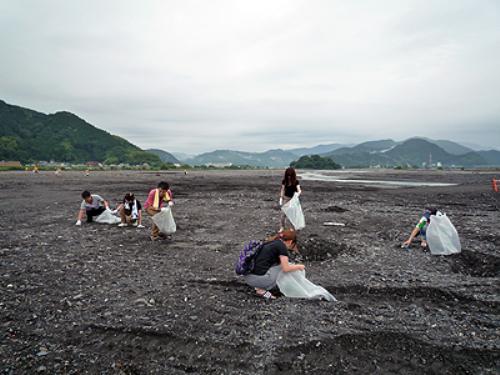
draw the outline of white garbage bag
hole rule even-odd
[[[121,222],[121,219],[113,214],[110,209],[107,209],[94,219],[97,223],[106,224],[117,224]]]
[[[436,215],[431,215],[429,226],[426,231],[427,242],[430,249],[431,254],[436,255],[449,255],[459,253],[461,252],[461,246],[459,237],[457,231],[449,219],[446,215],[438,211]]]
[[[176,224],[173,217],[171,208],[169,207],[162,208],[161,212],[153,216],[152,219],[159,229],[161,233],[166,234],[172,234],[176,232]]]
[[[277,285],[281,292],[287,297],[296,298],[319,299],[323,299],[329,301],[337,301],[333,295],[328,292],[325,288],[314,284],[305,278],[305,271],[300,271],[286,272],[280,271],[277,278]]]
[[[305,220],[298,195],[294,193],[294,196],[288,202],[283,205],[281,209],[287,217],[290,222],[293,226],[295,230],[302,230],[305,226]]]

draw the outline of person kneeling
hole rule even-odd
[[[297,247],[296,238],[296,232],[291,230],[285,230],[264,243],[255,256],[253,269],[248,274],[244,275],[245,282],[250,286],[255,288],[257,295],[269,299],[276,298],[271,294],[270,290],[276,287],[277,279],[280,271],[287,272],[300,271],[305,269],[305,266],[301,264],[290,264],[289,259],[288,250],[296,251]]]
[[[122,203],[118,206],[117,210],[120,214],[121,222],[118,226],[120,227],[124,227],[130,224],[139,228],[145,228],[142,224],[142,207],[140,201],[136,199],[133,193],[127,193],[124,198]]]
[[[76,225],[80,226],[83,218],[86,214],[88,224],[93,221],[93,217],[98,216],[104,212],[109,206],[108,202],[101,197],[101,196],[96,194],[92,194],[88,191],[83,191],[81,195],[83,199],[80,208],[77,219]]]

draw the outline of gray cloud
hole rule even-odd
[[[6,101],[47,112],[69,109],[97,126],[126,138],[142,147],[155,147],[171,151],[198,152],[220,148],[262,151],[269,148],[301,146],[332,142],[352,142],[389,137],[400,139],[416,135],[472,142],[500,148],[500,72],[500,3],[492,0],[438,0],[424,4],[420,1],[245,1],[88,1],[77,3],[60,0],[0,2],[0,42],[2,46],[0,77],[0,97]]]

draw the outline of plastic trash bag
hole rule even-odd
[[[431,254],[436,255],[449,255],[459,253],[461,252],[461,245],[457,231],[449,219],[446,215],[438,211],[436,215],[431,217],[429,226],[426,231],[427,242],[430,249]]]
[[[121,222],[121,219],[113,214],[110,209],[107,209],[94,219],[97,223],[106,224],[117,224]]]
[[[161,210],[161,212],[153,216],[152,219],[154,223],[159,229],[160,233],[167,234],[172,234],[176,232],[176,224],[173,217],[171,207],[166,207]]]
[[[277,285],[281,292],[287,297],[296,298],[319,299],[323,299],[329,301],[337,301],[333,295],[328,292],[325,288],[314,284],[305,278],[305,271],[300,271],[286,272],[280,271],[277,278]]]
[[[295,230],[299,230],[305,228],[305,220],[298,195],[294,193],[294,195],[288,202],[283,205],[281,209],[288,219],[293,226]]]

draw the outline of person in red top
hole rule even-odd
[[[163,207],[167,204],[172,207],[173,203],[173,196],[168,183],[163,181],[158,184],[157,188],[153,189],[149,192],[148,197],[144,204],[144,207],[146,211],[151,217],[159,213]],[[151,236],[151,240],[154,241],[158,240],[160,233],[159,228],[152,222]]]

